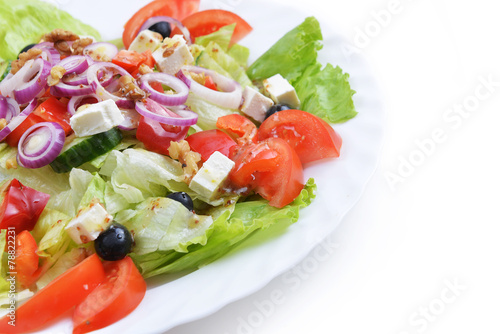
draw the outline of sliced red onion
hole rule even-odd
[[[145,21],[145,22],[141,27],[139,31],[140,32],[148,29],[153,25],[160,22],[167,22],[171,24],[173,24],[179,28],[183,34],[188,44],[192,43],[189,30],[178,20],[171,17],[165,16],[154,16]]]
[[[74,115],[79,107],[85,104],[91,104],[96,103],[101,101],[96,94],[88,94],[90,95],[77,96],[73,96],[69,101],[67,107],[68,112],[72,115]]]
[[[210,102],[224,108],[235,109],[239,109],[242,101],[242,89],[240,84],[234,80],[226,77],[214,71],[195,66],[183,66],[180,71],[184,75],[183,79],[187,81],[190,88],[190,91],[209,102]],[[198,73],[202,73],[211,77],[218,88],[223,91],[216,91],[208,88],[192,79],[190,74],[191,72]]]
[[[50,92],[53,96],[60,97],[68,97],[89,95],[96,92],[95,88],[91,85],[85,84],[74,85],[74,82],[68,83],[64,80],[61,80],[57,85],[50,87]],[[103,87],[107,87],[113,80],[113,73],[109,71],[105,71],[97,73],[97,82]],[[84,73],[86,77],[85,79],[88,83],[88,70]],[[79,80],[83,80],[80,77]]]
[[[72,86],[84,85],[88,85],[87,74],[85,71],[84,73],[78,74],[73,73],[64,75],[61,81],[66,84]]]
[[[153,120],[162,124],[166,124],[176,126],[190,126],[196,124],[198,118],[197,114],[189,110],[177,110],[177,113],[175,113],[164,106],[153,100],[148,98],[145,103],[141,101],[137,102],[135,107],[138,113],[145,117],[149,118]]]
[[[88,61],[87,63],[87,58],[84,56],[74,55],[76,56],[70,56],[60,61],[61,62],[57,65],[63,67],[66,71],[66,73],[70,74],[74,73],[76,74],[80,74],[87,70],[89,66]]]
[[[126,131],[131,131],[135,129],[137,129],[141,116],[135,109],[121,109],[122,115],[124,116],[125,120],[125,121],[121,123],[118,127],[120,129]]]
[[[1,130],[0,131],[0,141],[4,140],[7,136],[21,124],[35,109],[38,103],[37,99],[33,99],[23,111],[19,114],[11,119],[7,126]]]
[[[9,108],[7,101],[7,98],[3,97],[5,96],[0,95],[0,118],[1,118],[5,119],[8,112]]]
[[[53,47],[54,46],[47,45],[45,46],[37,46],[34,48],[38,48],[43,51],[42,52],[42,59],[46,60],[47,61],[53,66],[58,65],[61,60],[61,56],[58,50]]]
[[[5,113],[2,111],[1,115],[0,113],[0,118],[4,118],[8,123],[14,117],[15,117],[20,114],[20,107],[18,103],[12,98],[5,98],[6,106]]]
[[[13,91],[25,83],[23,80],[25,75],[31,68],[35,60],[28,60],[25,64],[16,74],[9,73],[0,84],[0,90],[4,96],[8,96],[13,97]]]
[[[38,123],[29,128],[22,136],[18,144],[18,150],[17,161],[20,166],[33,169],[45,166],[51,163],[61,152],[63,148],[65,140],[65,132],[60,124],[53,122],[41,122],[43,123]]]
[[[187,100],[189,92],[189,89],[184,82],[174,76],[164,73],[155,72],[157,73],[149,73],[142,76],[140,80],[141,82],[141,89],[145,90],[151,94],[150,98],[161,104],[168,106],[175,106],[184,104]],[[150,82],[158,82],[176,91],[176,94],[169,94],[161,93],[157,91],[151,87]]]
[[[42,59],[36,59],[23,76],[22,79],[24,84],[21,85],[15,89],[13,93],[14,97],[19,104],[24,104],[30,101],[45,90],[47,86],[47,79],[50,74],[51,66],[49,62]]]
[[[98,73],[103,70],[106,70],[122,76],[130,76],[130,74],[122,68],[112,63],[100,62],[89,67],[87,71],[87,77],[88,81],[94,92],[98,95],[101,100],[111,99],[116,103],[119,108],[128,109],[133,109],[135,104],[134,100],[129,100],[123,97],[116,96],[106,89],[102,83],[98,79]],[[110,82],[109,87],[112,92],[115,87]]]
[[[118,52],[118,48],[113,44],[106,42],[96,42],[98,43],[93,43],[84,48],[83,55],[89,56],[93,59],[99,61],[111,61],[115,57]]]

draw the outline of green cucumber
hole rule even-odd
[[[72,168],[77,167],[96,158],[101,155],[110,151],[119,144],[123,137],[119,129],[114,128],[108,131],[87,137],[76,138],[64,148],[62,152],[50,165],[56,173],[62,173],[69,172]]]

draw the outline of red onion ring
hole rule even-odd
[[[89,45],[83,49],[83,55],[88,56],[95,60],[100,61],[111,61],[115,57],[118,52],[118,48],[113,44],[106,42],[96,42],[98,43],[93,43]]]
[[[42,50],[42,59],[46,60],[47,61],[53,66],[57,65],[61,60],[61,56],[59,52],[59,51],[52,46],[48,45],[49,46],[35,46],[35,48]]]
[[[0,114],[0,118],[4,118],[8,123],[14,117],[16,117],[20,112],[20,107],[18,103],[12,98],[4,98],[3,96],[0,98],[5,99],[5,107]]]
[[[154,16],[145,21],[145,22],[141,27],[139,31],[140,32],[148,29],[153,25],[159,22],[167,22],[171,24],[173,24],[179,28],[183,34],[189,46],[192,42],[189,30],[178,20],[171,17],[165,16]]]
[[[187,100],[189,92],[189,89],[184,82],[174,76],[164,73],[160,73],[149,73],[142,76],[140,80],[141,84],[141,89],[145,90],[150,93],[150,99],[154,100],[159,103],[168,106],[175,106],[184,104]],[[176,94],[169,94],[161,93],[157,91],[151,87],[150,82],[158,82],[169,87],[177,92]]]
[[[0,95],[0,118],[4,118],[5,119],[7,115],[9,107],[7,102],[7,98],[3,97],[5,96]]]
[[[73,96],[69,101],[67,106],[67,110],[71,115],[75,115],[76,111],[81,105],[87,104],[89,103],[85,103],[86,98],[87,100],[94,99],[98,101],[96,103],[101,101],[97,95],[95,94],[88,94],[90,95],[77,96]]]
[[[92,90],[98,95],[101,100],[111,99],[116,103],[119,108],[129,109],[133,109],[135,104],[134,100],[129,100],[125,98],[117,96],[111,93],[107,90],[105,88],[98,79],[98,72],[104,69],[111,70],[114,74],[118,74],[122,76],[130,76],[130,74],[122,68],[112,63],[100,62],[90,66],[87,72],[87,79]]]
[[[51,95],[58,97],[68,97],[89,95],[90,94],[95,93],[95,89],[92,85],[84,84],[74,85],[74,83],[68,83],[63,80],[56,85],[51,87],[50,90]],[[96,81],[103,87],[107,87],[113,80],[113,73],[106,71],[104,72],[98,72]],[[88,82],[88,69],[85,73],[86,77],[86,81]]]
[[[20,166],[33,169],[45,166],[51,163],[62,151],[65,141],[65,132],[60,124],[53,122],[43,122],[35,124],[31,127],[22,135],[18,144],[18,150],[17,161]]]
[[[191,92],[212,103],[224,108],[235,109],[239,109],[242,101],[242,89],[240,84],[234,80],[226,77],[214,71],[195,66],[183,66],[179,72],[178,77],[187,84]],[[217,86],[219,88],[224,91],[216,91],[208,88],[198,83],[191,78],[190,72],[198,73],[202,73],[211,77]]]
[[[148,98],[145,103],[141,101],[138,101],[135,106],[138,113],[145,117],[162,124],[166,124],[176,126],[190,126],[196,124],[198,118],[197,114],[189,110],[177,110],[177,113],[175,113],[164,106],[153,100]]]
[[[4,140],[7,136],[21,124],[35,109],[38,103],[37,99],[33,99],[23,111],[18,115],[12,118],[6,127],[1,130],[0,131],[0,141]]]
[[[9,73],[0,84],[0,90],[4,96],[13,96],[13,91],[19,87],[24,84],[24,78],[25,74],[29,71],[35,60],[28,60],[24,65],[16,74]]]
[[[16,100],[19,104],[24,104],[30,101],[45,90],[47,86],[47,79],[50,74],[51,66],[49,62],[42,59],[36,59],[33,64],[29,68],[27,72],[22,76],[23,84],[15,89],[13,93]]]
[[[60,66],[64,68],[68,74],[80,74],[87,70],[88,69],[89,65],[85,56],[80,56],[76,55],[74,56],[70,56],[66,58],[65,58],[58,63],[58,66]]]

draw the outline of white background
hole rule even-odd
[[[379,83],[386,106],[386,137],[379,165],[362,198],[329,239],[335,248],[332,255],[326,257],[320,248],[291,272],[277,278],[259,292],[227,306],[212,316],[171,330],[170,334],[215,333],[227,334],[332,333],[382,333],[386,334],[423,333],[500,333],[500,323],[496,320],[500,314],[499,219],[500,160],[498,147],[500,142],[499,85],[488,98],[479,77],[500,82],[500,53],[499,42],[500,22],[494,1],[406,0],[393,2],[389,0],[307,1],[289,0],[285,3],[309,9],[322,21],[328,22],[366,57]],[[387,180],[388,173],[398,173],[402,159],[407,161],[412,157],[420,163],[391,189]],[[428,155],[420,162],[416,141],[424,142],[441,128],[444,139],[433,148],[428,144]],[[465,106],[472,111],[461,120],[444,120],[450,108]],[[398,10],[380,25],[373,14],[392,8],[391,3],[399,3]],[[364,40],[359,32],[367,29],[371,36]],[[456,290],[447,290],[450,284],[459,286]],[[474,98],[477,88],[481,98]]]

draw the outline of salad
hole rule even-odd
[[[299,209],[309,204],[314,197],[314,180],[303,180],[302,169],[311,162],[340,155],[341,139],[325,121],[342,122],[355,116],[348,76],[329,64],[323,69],[316,59],[322,37],[318,22],[310,17],[287,34],[249,67],[249,50],[237,43],[253,29],[241,17],[226,11],[197,11],[198,1],[156,1],[140,10],[126,23],[121,42],[99,42],[98,32],[54,8],[31,1],[18,1],[15,6],[2,2],[2,15],[19,14],[19,5],[28,16],[30,6],[36,8],[38,18],[31,29],[12,29],[15,37],[7,35],[1,40],[14,41],[1,50],[6,76],[0,84],[3,121],[0,168],[5,179],[0,212],[0,240],[3,244],[0,290],[4,311],[10,312],[13,299],[19,300],[13,321],[9,313],[0,320],[0,331],[19,332],[34,330],[73,308],[74,333],[91,331],[108,325],[130,313],[141,301],[146,289],[144,279],[155,275],[188,272],[216,260],[244,240],[275,224],[287,225],[297,220]],[[30,43],[37,44],[18,56],[17,52]]]

